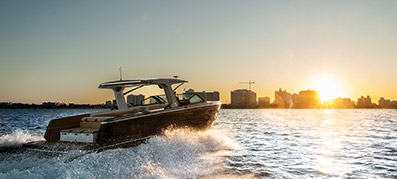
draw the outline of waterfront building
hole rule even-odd
[[[308,90],[300,91],[298,97],[298,103],[297,107],[300,108],[317,108],[321,107],[321,100],[319,96],[319,92],[318,91],[310,90],[310,89]]]
[[[298,102],[299,98],[298,100],[299,95],[297,93],[293,93],[291,96],[291,106],[293,107],[297,107]]]
[[[261,106],[265,106],[270,105],[270,99],[267,95],[266,97],[259,97],[258,100],[258,104]]]
[[[59,107],[66,107],[67,105],[65,103],[61,102],[43,102],[42,105],[44,107],[50,108]]]
[[[355,104],[354,101],[353,101],[349,98],[342,98],[338,97],[340,98],[334,99],[330,102],[324,104],[324,106],[328,107],[329,108],[354,108]]]
[[[56,103],[54,102],[43,102],[42,105],[44,107],[55,107],[56,105]]]
[[[220,93],[218,91],[208,92],[203,91],[204,95],[205,95],[205,99],[208,101],[220,101]]]
[[[397,101],[393,100],[392,102],[391,100],[391,107],[397,109]]]
[[[184,94],[195,94],[199,95],[205,99],[205,100],[210,101],[220,101],[220,93],[218,91],[208,92],[204,91],[200,92],[196,92],[192,89],[187,90]]]
[[[277,91],[275,91],[275,103],[277,107],[282,108],[288,108],[292,107],[293,103],[291,94],[289,93],[285,90],[282,90],[281,88]]]
[[[232,107],[241,108],[255,107],[256,105],[256,93],[250,90],[244,89],[236,89],[238,90],[231,91],[231,105]]]
[[[383,98],[385,97],[381,97],[379,100],[379,107],[382,108],[390,108],[392,105],[391,100],[385,99]]]
[[[370,97],[369,95],[366,97],[361,96],[361,98],[358,98],[357,105],[357,107],[362,108],[368,108],[373,107],[373,105]]]
[[[129,104],[133,106],[137,106],[141,105],[141,101],[143,101],[145,97],[141,94],[137,95],[130,94],[132,95],[128,95],[127,98],[127,104]]]

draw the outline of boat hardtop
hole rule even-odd
[[[169,85],[180,83],[187,83],[188,81],[183,80],[179,79],[167,78],[158,78],[156,79],[144,79],[124,80],[119,80],[115,81],[105,82],[99,85],[98,88],[106,88],[125,87],[130,87],[144,85],[158,85],[162,84]]]

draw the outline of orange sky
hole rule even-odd
[[[293,93],[310,88],[314,90],[324,76],[331,76],[336,83],[335,91],[344,97],[350,97],[355,100],[362,95],[370,95],[375,103],[381,97],[397,100],[397,52],[396,48],[397,40],[397,10],[397,1],[390,0],[378,1],[316,1],[257,1],[243,2],[239,1],[157,2],[125,2],[116,4],[107,1],[83,2],[57,2],[47,3],[35,1],[27,1],[23,3],[9,1],[0,3],[0,22],[2,26],[0,33],[0,101],[31,103],[40,103],[44,101],[53,101],[81,103],[101,103],[112,98],[112,91],[96,89],[101,82],[119,79],[118,68],[122,65],[124,78],[150,78],[178,76],[191,82],[183,88],[193,88],[197,91],[220,91],[222,102],[230,102],[230,90],[249,87],[239,83],[251,80],[256,82],[252,89],[260,96],[269,96],[273,100],[275,90],[281,88]]]

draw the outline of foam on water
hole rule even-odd
[[[99,153],[93,153],[85,155],[70,162],[63,162],[69,157],[78,154],[78,151],[73,151],[67,155],[59,157],[46,158],[29,152],[4,155],[0,157],[0,178],[186,178],[207,177],[220,176],[218,177],[233,175],[230,171],[225,170],[224,156],[230,151],[239,148],[236,144],[222,132],[218,130],[211,130],[204,132],[194,132],[184,129],[178,129],[176,130],[166,130],[164,136],[157,136],[148,140],[146,143],[133,148],[129,148],[109,150]]]
[[[9,134],[5,134],[7,135],[0,136],[0,147],[13,147],[20,146],[25,143],[33,141],[42,140],[44,139],[40,136],[35,136],[30,133],[30,132],[19,129],[18,129]]]

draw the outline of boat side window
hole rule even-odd
[[[200,95],[194,94],[193,96],[189,98],[190,105],[191,104],[203,102],[205,101],[199,96]]]

